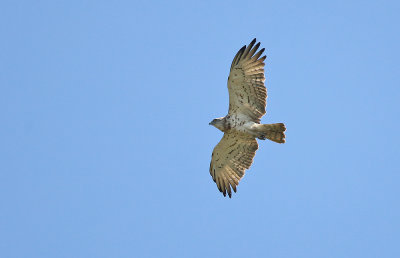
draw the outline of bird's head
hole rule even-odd
[[[211,125],[217,128],[222,131],[224,130],[224,120],[222,119],[224,119],[222,116],[221,118],[217,118],[212,120],[209,124],[210,125]]]

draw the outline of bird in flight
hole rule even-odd
[[[224,196],[228,195],[231,199],[232,191],[236,192],[238,183],[244,175],[246,169],[250,168],[258,146],[257,139],[263,140],[268,139],[278,143],[285,143],[285,137],[284,133],[286,129],[284,123],[266,124],[261,124],[260,119],[266,112],[266,105],[267,91],[264,85],[265,80],[264,69],[266,56],[265,55],[260,58],[265,49],[263,48],[257,52],[260,43],[255,44],[257,39],[253,39],[247,47],[243,46],[238,52],[232,62],[228,79],[229,103],[229,109],[228,114],[224,117],[214,119],[209,124],[225,133],[219,143],[214,148],[210,165],[210,173],[219,190]]]

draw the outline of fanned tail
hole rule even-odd
[[[285,134],[286,128],[284,124],[282,123],[277,123],[273,124],[258,124],[256,128],[259,134],[258,138],[262,140],[268,139],[275,142],[280,143],[285,143]]]

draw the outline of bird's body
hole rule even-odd
[[[256,138],[256,135],[254,131],[254,127],[258,124],[252,121],[248,121],[246,117],[241,115],[242,114],[236,114],[232,116],[228,115],[222,118],[218,119],[215,122],[214,126],[221,130],[222,132],[227,133],[235,131],[236,132],[240,133],[251,134],[255,136]]]
[[[265,114],[267,91],[264,85],[265,80],[263,67],[266,56],[260,57],[264,50],[262,49],[256,53],[260,43],[255,45],[256,38],[247,46],[242,47],[236,55],[232,63],[230,74],[228,79],[229,101],[229,112],[225,117],[214,119],[210,124],[224,132],[224,136],[214,149],[210,166],[210,173],[217,185],[219,190],[226,196],[226,192],[231,198],[231,188],[236,192],[236,187],[247,169],[251,166],[255,153],[258,148],[258,144],[256,138],[263,140],[268,139],[280,143],[285,143],[285,136],[284,132],[286,129],[283,123],[271,124],[260,124],[260,118]]]

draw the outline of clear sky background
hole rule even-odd
[[[400,5],[398,1],[345,1],[15,1],[2,1],[0,5],[0,171],[0,257],[275,257],[352,257],[400,257],[400,175],[399,156],[400,46],[399,19]],[[223,134],[207,124],[214,118],[226,115],[228,107],[227,77],[232,59],[241,46],[250,42],[255,36],[266,49],[266,83],[269,95],[265,123],[284,122],[287,127],[287,143],[282,145],[262,140],[253,165],[239,185],[238,192],[230,199],[220,194],[208,171],[212,150]]]

